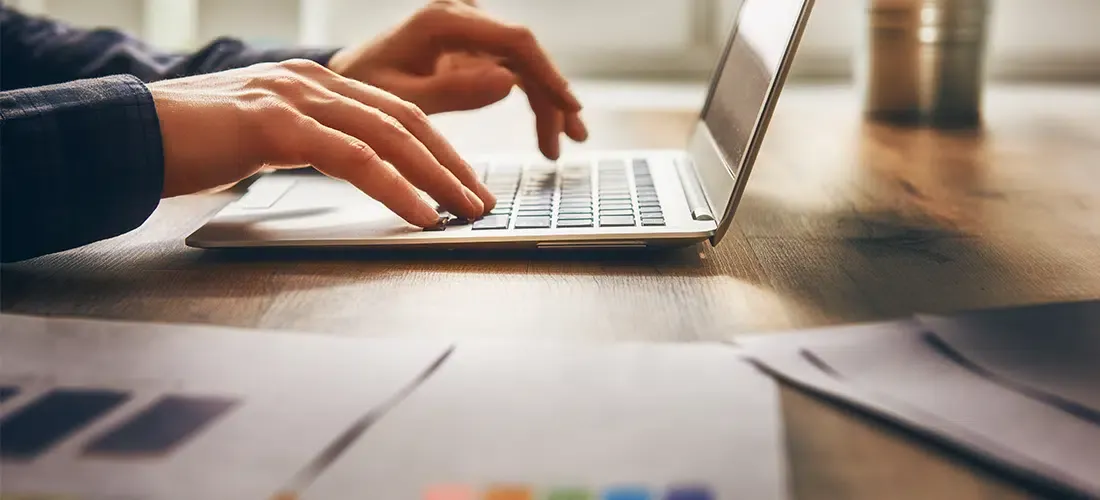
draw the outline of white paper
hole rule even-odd
[[[87,499],[268,499],[347,425],[417,375],[449,346],[445,343],[356,339],[205,327],[49,319],[4,315],[0,319],[0,386],[10,382],[25,389],[0,408],[7,415],[50,388],[60,386],[122,389],[135,392],[132,400],[30,463],[3,461],[0,490],[4,495],[26,494],[75,495]],[[240,398],[242,402],[167,457],[145,460],[85,458],[79,451],[89,440],[166,392]]]
[[[915,320],[824,329],[818,331],[740,338],[747,356],[783,380],[907,427],[1028,479],[1057,484],[1083,494],[1100,497],[1100,477],[1094,473],[1100,469],[1100,428],[970,372],[935,352],[921,338],[927,332]]]
[[[741,360],[736,351],[725,345],[615,344],[601,347],[557,344],[461,343],[447,364],[368,435],[305,495],[312,500],[332,499],[355,487],[371,493],[371,498],[414,499],[433,484],[464,484],[479,492],[496,484],[519,484],[531,488],[535,498],[546,498],[555,487],[578,487],[590,491],[595,499],[600,491],[618,485],[642,485],[658,498],[673,485],[702,485],[710,488],[718,500],[787,498],[784,449],[775,382]]]

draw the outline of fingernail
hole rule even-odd
[[[485,212],[485,206],[481,199],[472,191],[464,186],[463,187],[464,194],[472,206],[471,216],[475,216]]]
[[[436,227],[445,222],[446,217],[442,216],[434,209],[426,203],[421,203],[417,211],[417,218],[419,222],[415,224],[425,228],[430,227]]]
[[[423,229],[426,231],[439,231],[444,230],[447,224],[450,220],[450,217],[443,216],[438,219],[436,223],[428,226]]]

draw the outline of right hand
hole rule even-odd
[[[471,168],[433,126],[418,107],[381,89],[341,76],[312,61],[294,60],[165,81],[149,84],[160,122],[165,166],[163,197],[168,197],[204,191],[238,182],[265,167],[296,168],[311,165],[326,175],[349,182],[415,226],[430,227],[439,224],[439,214],[416,190],[421,189],[453,214],[469,218],[481,217],[495,206],[496,200]]]

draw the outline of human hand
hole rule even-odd
[[[347,181],[416,226],[431,227],[439,224],[439,214],[415,189],[423,190],[453,214],[469,218],[479,217],[495,206],[495,199],[470,166],[432,126],[420,108],[381,89],[341,76],[312,61],[294,60],[159,82],[149,84],[160,122],[165,164],[163,196],[168,197],[202,191],[238,182],[267,166],[290,168],[311,165],[326,175]]]
[[[494,103],[506,97],[516,84],[524,90],[535,116],[540,150],[547,158],[556,159],[560,154],[559,138],[562,132],[575,141],[587,140],[587,130],[579,115],[582,106],[569,89],[568,83],[556,68],[528,28],[499,22],[477,8],[473,0],[434,0],[392,31],[376,40],[338,51],[327,65],[339,74],[377,86],[418,105],[428,113],[475,109]]]

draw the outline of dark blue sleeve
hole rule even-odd
[[[106,29],[84,30],[42,18],[27,16],[0,4],[0,243],[0,260],[10,262],[64,250],[125,233],[141,225],[157,206],[163,189],[163,150],[155,105],[144,82],[224,70],[264,62],[306,57],[326,65],[334,50],[256,50],[231,38],[218,39],[192,54],[174,54],[158,51],[123,33]]]
[[[134,76],[120,75],[0,93],[0,260],[10,262],[68,249],[121,234],[140,226],[158,205],[163,186],[163,152],[158,120],[152,98],[144,84]]]
[[[45,18],[29,16],[0,5],[0,89],[7,90],[120,74],[129,74],[147,82],[243,67],[258,63],[303,58],[327,64],[335,49],[291,49],[257,50],[236,39],[225,37],[216,39],[193,53],[177,54],[160,51],[120,31],[109,29],[82,29]]]

